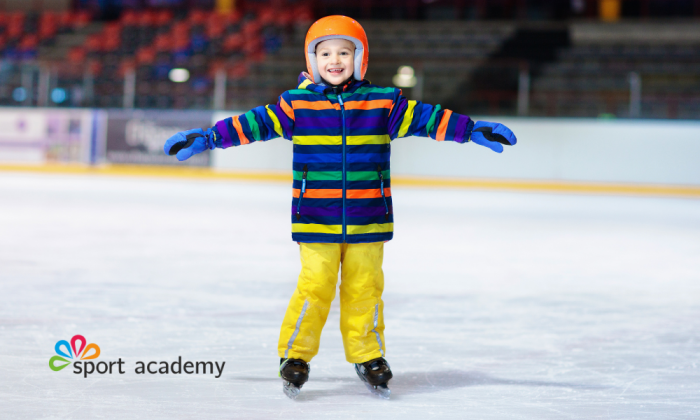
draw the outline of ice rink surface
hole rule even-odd
[[[298,246],[290,240],[291,186],[275,184],[4,173],[0,173],[0,414],[2,419],[207,419],[230,418],[253,419],[696,419],[700,418],[700,200],[409,188],[393,187],[396,212],[395,238],[385,246],[385,305],[387,357],[393,367],[392,398],[386,402],[370,395],[344,360],[336,301],[325,329],[320,354],[312,361],[311,377],[297,402],[285,398],[277,371],[276,335],[299,271]],[[75,375],[71,366],[57,373],[47,367],[56,343],[78,334],[101,347],[100,361],[124,360],[126,374]],[[211,375],[135,374],[136,361],[175,361],[180,355],[183,361],[226,361],[221,378]]]

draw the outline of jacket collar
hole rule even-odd
[[[301,72],[298,78],[298,89],[303,89],[311,91],[322,94],[326,94],[333,93],[333,87],[327,85],[321,84],[314,84],[311,79],[307,72]],[[343,92],[352,93],[356,90],[361,86],[368,83],[366,80],[359,81],[355,80],[351,80],[350,82],[346,84],[343,88]]]

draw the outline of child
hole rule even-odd
[[[290,398],[295,398],[308,378],[310,361],[318,352],[321,332],[335,295],[339,268],[341,272],[340,296],[341,328],[347,362],[354,363],[357,374],[372,392],[388,399],[390,391],[386,385],[393,375],[385,357],[384,325],[382,296],[384,281],[382,267],[384,243],[393,237],[393,210],[390,183],[390,141],[407,136],[429,137],[438,141],[473,142],[500,153],[505,145],[515,145],[516,137],[501,123],[473,122],[470,118],[440,107],[405,99],[399,89],[378,87],[363,79],[368,66],[368,44],[364,30],[356,21],[344,16],[328,16],[311,25],[306,37],[305,48],[308,73],[300,74],[298,89],[283,92],[276,105],[260,106],[242,115],[219,121],[209,130],[196,129],[178,133],[166,141],[164,151],[182,161],[207,149],[231,147],[281,137],[293,141],[293,164],[292,239],[300,245],[302,270],[282,324],[278,348],[283,389]]]

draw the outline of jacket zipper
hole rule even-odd
[[[385,194],[384,187],[384,181],[381,167],[378,163],[377,167],[377,171],[380,181],[380,187],[381,195],[383,199],[385,207],[385,220],[388,221],[389,219],[389,210],[388,205]]]
[[[302,183],[299,200],[298,201],[296,212],[296,219],[299,220],[300,218],[300,209],[304,193],[305,193],[306,187],[306,183],[308,171],[308,169],[307,165],[304,165],[302,179]]]
[[[345,118],[345,114],[344,103],[340,93],[337,96],[341,108],[342,122],[342,235],[343,243],[347,242],[346,241],[346,195],[346,141]]]

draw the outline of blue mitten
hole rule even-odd
[[[512,131],[502,124],[482,121],[479,121],[475,123],[472,131],[470,140],[477,144],[487,147],[500,154],[503,150],[503,145],[515,145],[517,140]]]
[[[202,152],[205,150],[214,148],[214,142],[211,128],[205,131],[199,128],[191,130],[179,132],[174,135],[167,140],[164,146],[164,152],[169,155],[175,155],[179,161],[183,161],[194,155]]]

